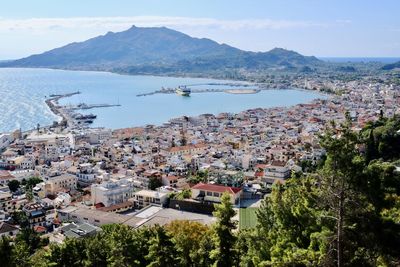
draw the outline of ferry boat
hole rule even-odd
[[[185,86],[181,86],[177,87],[175,91],[178,95],[185,96],[190,96],[191,90]]]

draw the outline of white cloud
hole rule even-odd
[[[134,17],[83,17],[61,18],[41,18],[19,19],[0,19],[0,32],[25,31],[33,31],[38,33],[42,33],[48,31],[58,31],[64,29],[99,30],[99,29],[116,31],[126,29],[133,25],[153,27],[160,26],[186,28],[208,28],[225,30],[262,29],[269,29],[274,30],[313,27],[324,27],[328,24],[309,21],[276,20],[266,19],[221,20],[210,18],[169,17],[153,16],[136,16]]]

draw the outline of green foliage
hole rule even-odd
[[[187,182],[193,184],[197,184],[201,182],[207,182],[208,174],[208,170],[204,171],[199,171],[194,175],[192,175],[187,178]]]
[[[0,252],[1,266],[5,267],[9,267],[13,266],[12,262],[13,252],[13,246],[10,239],[4,236],[3,235],[0,239]]]
[[[37,177],[32,177],[27,180],[23,180],[22,184],[25,185],[25,188],[30,189],[31,189],[37,185],[35,184],[37,184],[43,181],[41,178]]]
[[[149,184],[148,186],[150,190],[154,190],[162,186],[162,182],[160,178],[156,177],[150,177],[149,180]]]
[[[213,214],[218,220],[214,226],[215,236],[214,235],[215,249],[211,252],[211,257],[214,261],[214,265],[220,267],[227,267],[232,266],[234,262],[232,256],[234,253],[234,246],[236,239],[232,231],[236,228],[236,223],[232,219],[236,213],[233,208],[233,204],[231,203],[231,199],[230,194],[225,192],[221,198],[221,204],[216,204]]]
[[[14,192],[18,190],[20,186],[20,182],[17,180],[10,180],[12,181],[8,182],[8,186],[11,192]]]
[[[180,192],[178,193],[173,193],[171,194],[171,198],[178,200],[182,200],[187,199],[191,197],[191,190],[189,189],[185,189]]]
[[[171,267],[176,266],[178,261],[175,255],[175,248],[171,238],[169,234],[163,227],[156,225],[153,229],[155,233],[155,237],[150,240],[149,254],[145,257],[150,263],[146,266],[153,267]]]
[[[15,223],[21,226],[21,228],[27,228],[29,225],[29,221],[25,213],[26,212],[20,211],[14,211],[12,214],[12,218]]]
[[[198,252],[199,252],[203,239],[211,239],[209,235],[208,236],[209,231],[208,227],[198,222],[183,220],[185,221],[174,221],[165,227],[172,238],[178,253],[179,264],[182,266],[192,266],[196,263],[198,263],[198,259],[201,257]]]

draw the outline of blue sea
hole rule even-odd
[[[257,94],[198,93],[186,98],[175,94],[157,94],[138,98],[137,94],[155,91],[163,87],[176,87],[180,85],[218,83],[225,82],[220,80],[193,78],[181,78],[146,76],[131,76],[100,72],[71,71],[42,69],[9,69],[0,69],[0,132],[12,131],[16,129],[28,130],[34,128],[37,124],[48,125],[59,118],[52,113],[44,102],[50,94],[61,94],[80,91],[81,94],[62,99],[59,103],[66,104],[76,104],[80,103],[95,104],[118,104],[122,106],[94,109],[85,112],[96,114],[97,118],[92,126],[96,127],[100,126],[114,129],[135,126],[142,126],[148,124],[162,124],[172,118],[184,115],[192,116],[205,113],[238,112],[252,108],[260,107],[264,108],[280,106],[289,106],[301,103],[306,103],[323,96],[316,93],[298,90],[273,90],[263,91]],[[216,86],[198,85],[192,88],[215,88]]]

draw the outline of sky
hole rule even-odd
[[[82,41],[112,31],[121,31],[129,28],[133,25],[146,27],[165,26],[185,33],[195,37],[208,38],[245,50],[256,51],[267,51],[275,47],[279,47],[296,51],[305,55],[312,55],[320,57],[400,57],[400,0],[241,0],[0,0],[0,59],[14,59],[39,53],[74,42]]]

